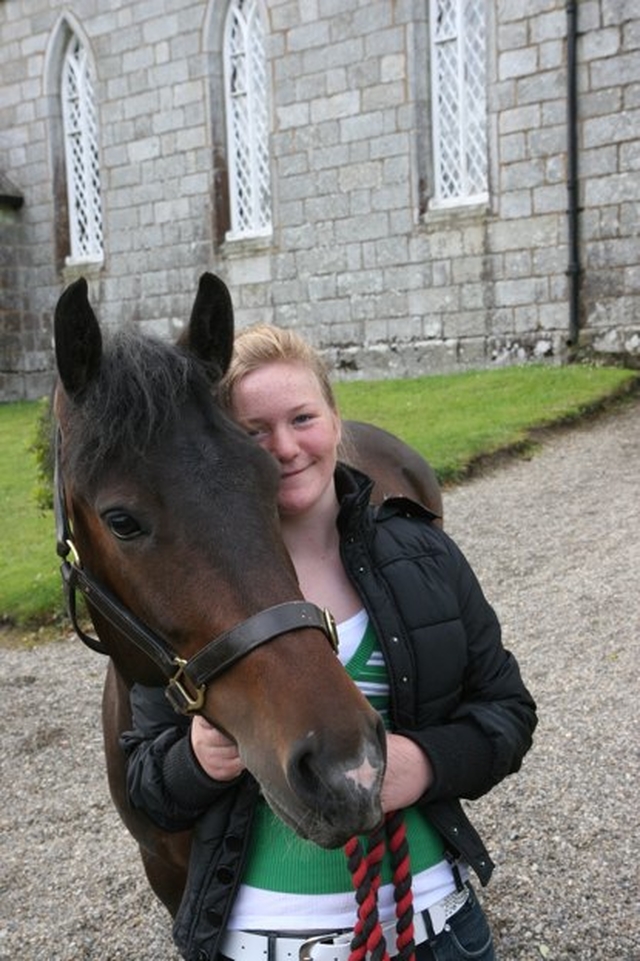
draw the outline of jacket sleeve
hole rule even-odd
[[[166,700],[162,689],[146,687],[136,684],[130,690],[133,730],[122,733],[120,742],[127,759],[127,789],[132,806],[141,810],[163,829],[170,831],[180,831],[191,827],[199,817],[238,781],[218,782],[208,776],[195,757],[189,736],[190,720],[177,714]]]
[[[530,747],[537,722],[535,701],[523,683],[515,657],[503,647],[500,625],[493,609],[487,601],[475,575],[462,553],[446,535],[442,535],[449,561],[445,565],[455,586],[455,602],[466,640],[466,655],[458,691],[449,711],[443,714],[442,720],[419,729],[398,731],[417,742],[428,756],[434,770],[434,781],[422,799],[426,802],[458,798],[474,799],[486,793],[506,776],[517,771]],[[436,662],[432,669],[439,669]]]

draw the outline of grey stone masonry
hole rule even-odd
[[[0,5],[0,169],[24,199],[20,208],[0,201],[0,399],[34,398],[47,391],[52,378],[51,317],[59,293],[75,275],[87,275],[93,302],[106,327],[137,323],[147,332],[174,338],[188,316],[199,276],[205,269],[219,273],[231,287],[239,327],[261,319],[296,328],[327,354],[340,378],[398,377],[547,358],[551,363],[590,354],[640,367],[640,7],[629,0],[578,0],[576,46],[577,262],[569,272],[569,19],[565,0],[531,0],[526,4],[485,2],[487,38],[488,201],[474,205],[435,205],[428,4],[408,0],[267,0],[264,4],[270,130],[269,137],[273,232],[268,238],[226,240],[229,218],[227,141],[223,88],[223,32],[227,3],[220,0],[96,4],[94,0],[11,0]],[[104,263],[70,264],[60,100],[61,56],[71,32],[87,48],[94,73],[104,233]]]

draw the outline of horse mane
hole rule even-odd
[[[67,473],[89,483],[118,456],[142,457],[150,446],[177,418],[181,407],[188,397],[196,397],[201,408],[212,404],[212,388],[205,364],[182,349],[131,330],[121,330],[105,338],[99,373],[76,398],[70,401],[64,428],[67,436],[65,466]]]

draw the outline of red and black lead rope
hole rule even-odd
[[[372,961],[389,961],[390,957],[379,918],[377,894],[381,881],[381,864],[387,844],[390,853],[396,908],[396,948],[398,961],[415,961],[415,950],[413,916],[412,879],[405,825],[401,811],[388,814],[379,829],[368,839],[366,852],[359,838],[353,837],[344,847],[356,894],[357,916],[349,961],[365,961],[368,955]]]

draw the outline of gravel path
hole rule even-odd
[[[540,723],[534,747],[519,774],[470,807],[498,865],[483,898],[494,929],[501,961],[640,961],[638,767],[638,652],[640,633],[640,400],[591,423],[551,436],[532,460],[512,462],[445,494],[446,526],[467,553],[503,622],[506,645],[514,650],[539,705]],[[104,775],[99,714],[104,662],[73,639],[0,652],[2,751],[0,758],[0,961],[175,961],[167,916],[148,891],[134,844],[112,809]]]

